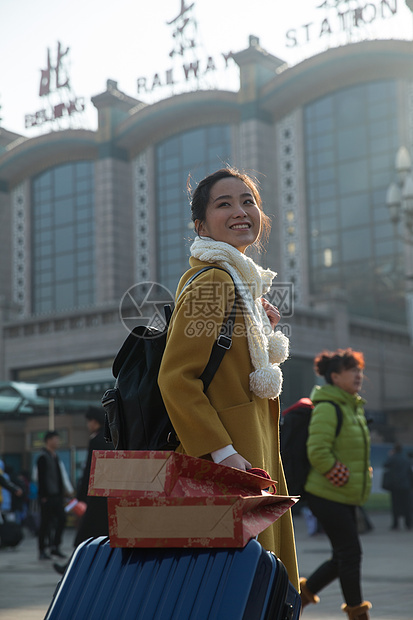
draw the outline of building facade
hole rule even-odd
[[[260,182],[265,210],[273,220],[269,245],[259,260],[279,272],[272,300],[280,306],[283,328],[291,340],[291,359],[284,364],[283,407],[309,392],[315,381],[311,360],[320,350],[351,346],[364,352],[366,359],[365,397],[368,411],[374,419],[374,441],[399,439],[413,444],[413,397],[411,387],[413,359],[406,309],[406,274],[410,274],[411,253],[394,229],[386,205],[386,192],[394,174],[394,158],[399,146],[413,147],[413,43],[405,41],[366,41],[331,49],[291,67],[261,48],[257,37],[250,37],[249,47],[233,56],[240,69],[240,91],[200,90],[174,96],[150,105],[120,92],[115,81],[108,80],[106,91],[92,98],[98,114],[98,130],[67,129],[27,139],[0,128],[0,230],[2,257],[0,264],[0,380],[39,384],[78,371],[109,367],[127,332],[121,311],[125,294],[137,285],[157,283],[172,296],[179,278],[188,265],[188,249],[194,233],[191,225],[187,183],[194,185],[205,175],[228,164],[253,172]],[[0,423],[0,452],[7,452],[4,424]],[[24,449],[24,439],[15,443],[12,450]]]

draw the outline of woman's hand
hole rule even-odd
[[[348,481],[350,473],[347,467],[341,462],[337,461],[334,466],[330,471],[325,474],[325,476],[332,484],[337,487],[341,487],[345,485]]]
[[[231,467],[246,471],[246,470],[251,469],[252,465],[238,453],[236,453],[226,458],[220,462],[220,464]]]
[[[281,316],[279,311],[277,307],[274,306],[263,297],[261,297],[261,302],[264,309],[267,315],[269,320],[272,327],[273,328],[277,325],[280,320]]]

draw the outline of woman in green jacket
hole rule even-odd
[[[279,451],[279,395],[282,384],[282,374],[279,365],[288,355],[288,339],[274,327],[280,318],[279,311],[262,297],[270,289],[275,273],[261,267],[244,253],[248,247],[259,242],[269,222],[262,209],[260,195],[254,181],[249,176],[227,167],[210,175],[199,183],[192,195],[191,212],[197,236],[191,247],[190,268],[182,277],[177,289],[176,302],[158,380],[163,399],[180,441],[179,451],[243,470],[262,468],[277,482],[277,492],[282,495],[287,492]],[[285,563],[291,583],[298,589],[298,575],[291,515],[289,511],[257,538],[265,548],[274,552]],[[200,379],[224,320],[233,306],[236,293],[237,308],[231,344],[205,393]],[[185,287],[189,279],[203,268],[211,265],[216,267],[203,272]]]
[[[364,355],[349,348],[332,352],[324,351],[314,359],[315,372],[326,379],[326,385],[314,388],[311,398],[315,405],[310,423],[307,444],[307,452],[311,467],[305,487],[305,494],[309,507],[320,523],[331,542],[333,554],[331,559],[325,562],[307,579],[300,579],[302,605],[319,602],[318,592],[339,577],[345,603],[342,607],[350,619],[368,620],[371,603],[363,600],[361,592],[361,546],[357,529],[356,508],[365,502],[371,489],[370,440],[364,412],[364,400],[357,394],[362,387],[364,362]],[[342,414],[342,426],[336,437],[338,420],[335,406],[326,400],[339,404]]]

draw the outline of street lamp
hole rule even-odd
[[[413,182],[411,158],[409,152],[406,147],[402,146],[397,152],[395,160],[395,168],[397,175],[397,182],[392,182],[388,188],[386,196],[386,204],[389,210],[391,220],[396,228],[402,219],[404,224],[410,236],[401,236],[404,241],[409,244],[413,245]]]

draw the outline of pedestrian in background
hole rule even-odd
[[[85,414],[87,427],[90,434],[87,459],[77,492],[77,499],[86,503],[86,510],[80,519],[76,535],[74,541],[75,548],[85,540],[91,537],[104,536],[109,536],[108,527],[107,498],[99,497],[88,496],[88,490],[93,451],[96,450],[103,450],[114,449],[113,445],[104,439],[104,408],[90,407]],[[67,564],[62,565],[54,562],[53,567],[59,574],[63,574],[66,570]]]
[[[413,474],[409,457],[403,453],[403,449],[400,443],[396,443],[387,460],[384,465],[384,469],[387,474],[387,483],[391,496],[392,523],[391,530],[399,530],[399,519],[403,519],[407,530],[412,530],[412,501],[411,497],[413,489]]]
[[[11,511],[13,498],[20,498],[23,493],[22,489],[11,481],[9,476],[5,471],[6,467],[0,458],[0,547],[14,547],[19,544],[23,537],[23,531],[20,523],[16,523],[13,515]],[[6,498],[6,504],[4,501],[4,495]]]
[[[3,496],[7,496],[7,503],[10,497],[10,509],[11,507],[12,495],[15,495],[17,497],[21,497],[23,493],[22,489],[11,481],[9,475],[5,472],[5,468],[4,461],[0,458],[0,509],[3,510],[3,506],[4,500]],[[5,506],[8,507],[9,503]],[[9,495],[6,494],[9,493]]]
[[[37,471],[38,493],[40,509],[40,524],[38,536],[39,560],[51,559],[51,555],[62,558],[66,557],[62,552],[60,548],[66,521],[66,514],[64,508],[64,498],[73,495],[74,491],[64,466],[57,453],[60,442],[60,437],[58,431],[48,431],[45,435],[45,446],[37,461]],[[50,547],[50,555],[46,548],[47,543]]]
[[[322,351],[314,360],[316,374],[325,378],[326,385],[314,387],[311,396],[314,406],[310,423],[307,444],[307,452],[311,467],[305,486],[306,499],[309,507],[318,520],[329,539],[332,547],[332,557],[316,569],[308,578],[300,580],[302,604],[303,608],[310,603],[319,603],[318,592],[338,578],[345,602],[342,606],[350,620],[368,620],[371,603],[363,600],[361,589],[361,563],[362,551],[358,532],[356,508],[365,503],[371,489],[370,438],[364,411],[364,401],[358,393],[362,386],[364,363],[364,355],[349,348],[332,352]],[[333,403],[320,401],[332,401],[340,406],[343,418],[340,433],[336,436],[337,414]]]

